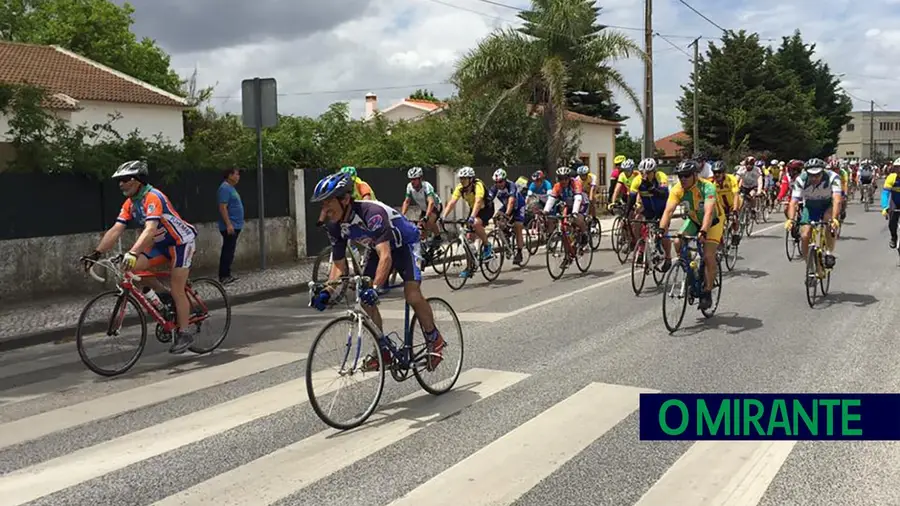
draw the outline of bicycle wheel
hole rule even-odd
[[[672,334],[679,329],[684,317],[688,303],[687,290],[688,290],[687,275],[687,268],[681,259],[676,259],[665,277],[662,306],[663,318],[666,329]],[[673,316],[668,315],[667,309],[674,309]]]
[[[453,290],[459,290],[466,284],[467,280],[472,274],[473,266],[467,250],[461,239],[456,239],[448,244],[444,254],[444,263],[443,274],[446,284]],[[463,271],[469,271],[467,276],[462,275]]]
[[[494,230],[488,236],[488,240],[492,247],[493,255],[491,259],[487,261],[481,261],[480,268],[483,275],[488,282],[492,282],[497,279],[502,269],[506,252],[506,247],[498,231]]]
[[[665,261],[665,253],[662,247],[658,242],[653,253],[654,260],[649,264],[651,269],[653,279],[656,287],[659,287],[662,283],[666,274],[660,269]]]
[[[819,283],[817,277],[816,245],[810,244],[808,250],[805,273],[804,282],[808,304],[812,308],[814,307],[816,302],[817,290]]]
[[[768,222],[769,212],[769,207],[767,206],[765,201],[760,200],[759,211],[758,209],[757,216],[761,219],[760,224]]]
[[[867,195],[864,199],[864,212],[869,212],[870,208],[870,204]]]
[[[785,250],[787,258],[789,262],[793,261],[794,255],[794,243],[793,238],[791,234],[791,230],[785,230]]]
[[[580,272],[586,273],[590,267],[592,263],[594,251],[590,244],[590,237],[588,237],[588,242],[584,247],[579,244],[573,244],[573,246],[576,250],[575,261],[576,265]],[[581,241],[581,237],[575,240]]]
[[[645,284],[647,273],[649,252],[645,251],[646,242],[643,238],[638,240],[635,250],[631,265],[631,282],[634,293],[637,297],[640,295]]]
[[[310,403],[317,416],[326,424],[336,429],[347,430],[357,427],[364,423],[377,407],[384,388],[385,367],[381,351],[375,353],[378,360],[378,371],[365,372],[360,369],[365,356],[374,350],[378,350],[377,332],[368,320],[363,320],[363,332],[357,336],[358,321],[356,316],[344,315],[329,322],[325,325],[312,342],[306,364],[306,387]],[[342,386],[335,386],[341,380],[355,380],[359,375],[363,377],[361,381],[361,391],[374,387],[368,395],[364,394],[367,403],[364,408],[354,407],[348,409],[348,419],[334,413],[337,401],[355,397],[356,390],[349,393],[340,391]],[[317,366],[321,356],[317,354],[320,344],[325,336],[333,329],[339,345],[334,347],[338,361],[336,369],[333,365]],[[338,378],[325,379],[329,372],[337,372]],[[343,324],[347,325],[346,329],[337,327]],[[333,398],[326,397],[333,394]]]
[[[543,226],[541,224],[542,220],[534,217],[528,228],[526,236],[526,247],[531,255],[535,255],[538,251],[543,234],[542,233]]]
[[[551,279],[556,280],[560,279],[563,275],[567,267],[566,262],[567,257],[561,232],[555,231],[549,236],[546,246],[546,263]],[[558,269],[557,273],[554,269]]]
[[[444,275],[444,270],[446,266],[445,260],[445,256],[447,245],[442,243],[438,246],[432,247],[431,251],[430,264],[436,273],[440,276]]]
[[[717,270],[716,279],[714,282],[711,292],[712,304],[710,308],[701,310],[701,313],[707,318],[713,317],[718,307],[721,295],[723,280],[722,266],[720,261],[717,258]]]
[[[143,309],[131,293],[122,294],[114,290],[99,294],[85,305],[76,326],[76,345],[80,358],[87,368],[98,375],[109,377],[125,373],[138,361],[145,347],[147,338],[147,325],[146,316]],[[140,331],[137,347],[131,354],[122,354],[125,359],[123,364],[115,368],[108,368],[100,365],[90,357],[86,349],[86,340],[90,340],[90,333],[105,343],[120,336],[123,325],[135,316],[130,317],[125,314],[129,308],[133,308],[137,315]],[[102,302],[110,304],[112,308],[100,308],[100,314],[89,316],[89,311]],[[102,354],[103,359],[111,354]]]
[[[745,232],[747,237],[751,236],[755,223],[756,219],[754,219],[751,212],[747,211],[745,215]]]
[[[819,279],[820,290],[823,297],[827,296],[830,289],[831,269],[822,269],[825,271],[825,275]],[[820,261],[824,262],[824,253],[819,257]]]
[[[622,233],[622,228],[623,220],[621,216],[616,216],[612,224],[610,231],[611,247],[614,251],[618,253],[618,249],[620,245],[618,236]]]
[[[332,246],[327,246],[321,250],[314,261],[312,272],[312,281],[317,283],[326,281],[329,277],[332,265],[331,258]]]
[[[217,280],[210,278],[199,278],[189,283],[194,295],[188,290],[188,299],[191,303],[191,326],[195,328],[195,342],[189,347],[189,351],[198,354],[203,354],[211,352],[220,346],[226,337],[230,329],[231,319],[231,306],[225,289]],[[223,322],[221,331],[215,331],[211,334],[215,336],[210,345],[204,346],[198,344],[197,337],[206,329],[211,327],[210,313],[217,309],[222,309],[222,316]],[[210,295],[200,295],[208,291]]]
[[[598,218],[595,216],[591,217],[589,225],[590,235],[590,246],[592,250],[596,251],[600,248],[602,237],[602,226]]]
[[[433,370],[428,370],[428,359],[424,335],[415,315],[411,318],[410,327],[413,337],[413,348],[414,360],[413,373],[420,386],[427,392],[433,395],[440,395],[450,391],[457,381],[461,372],[464,359],[464,343],[462,327],[456,313],[450,304],[441,298],[431,297],[426,300],[431,307],[436,326],[440,332],[445,344],[441,352],[441,360]],[[432,380],[437,379],[442,372],[449,374],[443,379],[432,384]],[[456,359],[448,357],[448,351],[452,353],[459,352]]]

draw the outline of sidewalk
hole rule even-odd
[[[0,311],[0,352],[7,350],[57,341],[65,337],[70,337],[85,304],[100,292],[94,294],[62,296],[25,302],[11,305],[5,304]],[[237,272],[239,280],[225,287],[232,304],[255,301],[299,292],[306,289],[305,285],[312,277],[312,259],[306,259],[293,263],[261,271]]]

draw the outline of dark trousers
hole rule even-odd
[[[235,229],[233,235],[229,235],[226,231],[221,231],[223,239],[222,249],[220,254],[219,269],[218,275],[220,280],[231,277],[231,268],[234,258],[237,241],[241,231],[240,229]]]

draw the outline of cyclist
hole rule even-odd
[[[608,191],[608,203],[614,203],[613,196],[614,191],[618,186],[617,182],[621,169],[621,164],[625,162],[626,158],[624,155],[619,155],[614,158],[614,167],[612,172],[610,176]]]
[[[526,205],[524,195],[518,191],[517,185],[507,179],[507,172],[502,168],[496,170],[493,175],[494,185],[488,190],[486,200],[492,203],[496,198],[501,204],[505,204],[505,213],[507,217],[511,219],[516,236],[516,250],[513,261],[513,265],[521,265],[522,261],[522,251],[524,244],[523,231]],[[503,211],[498,210],[498,215]]]
[[[169,352],[175,354],[184,353],[194,342],[193,336],[189,332],[190,304],[185,291],[195,247],[197,232],[195,227],[180,217],[169,200],[162,192],[146,182],[149,170],[145,161],[133,160],[121,164],[112,176],[123,193],[127,197],[113,226],[106,232],[94,251],[82,259],[87,270],[93,265],[88,259],[95,261],[105,252],[110,250],[125,230],[128,223],[134,221],[143,228],[138,238],[122,259],[125,270],[145,270],[168,263],[171,269],[169,295],[158,279],[148,278],[141,282],[166,298],[171,297],[175,307],[177,328]]]
[[[435,246],[440,244],[441,238],[437,221],[442,209],[441,199],[429,182],[423,180],[423,169],[419,167],[412,167],[407,174],[409,181],[406,188],[405,197],[400,211],[405,217],[409,206],[413,202],[420,210],[419,220],[425,220],[424,228],[433,233],[432,242]]]
[[[493,201],[485,198],[487,192],[484,183],[479,179],[475,177],[475,170],[471,167],[465,166],[460,169],[457,175],[459,182],[452,192],[451,197],[443,210],[441,218],[442,220],[453,210],[460,199],[464,199],[469,206],[471,212],[467,222],[472,225],[473,231],[482,243],[482,260],[488,260],[493,256],[492,246],[488,240],[484,227],[494,215]],[[472,274],[465,270],[460,273],[460,277],[468,277]]]
[[[839,211],[839,221],[843,222],[846,217],[846,203],[849,187],[850,171],[842,166],[836,158],[832,158],[832,161],[826,164],[826,168],[838,175],[842,191]]]
[[[376,200],[375,194],[370,185],[357,176],[357,169],[352,166],[346,166],[340,169],[340,173],[344,173],[349,175],[354,185],[353,188],[353,196],[354,200]]]
[[[579,161],[573,163],[574,167],[572,167],[576,172],[578,178],[581,180],[582,188],[587,190],[588,210],[590,217],[596,217],[596,210],[594,204],[595,193],[597,186],[597,180],[594,174],[590,172],[590,168]]]
[[[515,184],[520,194],[525,195],[525,194],[530,183],[528,176],[522,175],[516,180]]]
[[[826,163],[820,159],[814,158],[807,161],[804,166],[804,170],[798,177],[793,186],[787,221],[784,226],[787,231],[792,229],[796,218],[798,202],[803,201],[804,205],[800,220],[801,250],[803,257],[807,256],[810,233],[809,223],[813,221],[831,221],[831,227],[826,230],[826,238],[825,267],[832,268],[835,263],[834,251],[836,231],[840,224],[835,211],[840,209],[843,192],[839,175],[830,170],[826,170]],[[813,278],[806,282],[815,282]]]
[[[860,202],[863,202],[869,194],[874,194],[875,186],[875,168],[873,164],[869,163],[861,166],[857,172],[855,181],[860,191]]]
[[[737,171],[736,176],[740,182],[741,207],[747,204],[752,217],[755,217],[755,197],[761,194],[763,187],[763,167],[766,163],[762,160],[756,160],[752,157],[750,157],[746,166]]]
[[[571,167],[562,166],[556,169],[557,182],[549,193],[543,212],[547,214],[551,213],[558,201],[564,204],[563,216],[570,214],[575,214],[575,226],[581,236],[580,245],[585,246],[589,242],[584,215],[586,205],[580,179],[573,176]]]
[[[543,171],[539,170],[533,173],[531,177],[532,181],[529,185],[527,191],[527,198],[536,197],[541,203],[545,203],[551,190],[553,185],[546,179]]]
[[[419,232],[416,226],[393,208],[377,201],[357,201],[352,197],[353,182],[349,175],[344,172],[327,176],[317,183],[313,191],[311,202],[322,202],[322,214],[333,250],[332,256],[333,266],[328,280],[335,280],[347,272],[346,252],[348,241],[353,240],[369,246],[369,255],[365,262],[363,275],[373,279],[373,286],[362,291],[360,298],[364,309],[381,332],[383,332],[381,314],[377,307],[380,288],[386,283],[391,272],[396,271],[404,281],[404,296],[407,303],[413,308],[422,328],[429,354],[429,369],[433,369],[442,359],[442,350],[445,344],[435,324],[432,309],[421,291],[421,281]],[[312,306],[321,311],[325,310],[333,289],[326,288],[313,295]],[[364,358],[363,371],[378,370],[377,349]],[[382,361],[390,360],[390,352],[384,351]]]
[[[896,158],[893,162],[891,169],[890,168],[883,186],[881,198],[882,215],[889,220],[888,227],[891,238],[889,243],[891,250],[897,247],[898,238],[897,233],[898,219],[900,219],[900,187],[900,181],[897,175],[900,170],[900,158]]]
[[[634,160],[628,159],[622,162],[620,171],[618,175],[614,190],[607,209],[612,210],[614,206],[613,204],[617,201],[620,194],[627,195],[630,189],[632,183],[637,174],[634,170],[635,167]]]
[[[735,175],[726,173],[725,165],[723,161],[718,161],[713,164],[712,168],[713,176],[712,181],[716,187],[717,197],[720,201],[726,216],[732,215],[736,214],[739,209],[739,190],[740,184],[738,179]],[[731,223],[732,236],[732,244],[736,246],[740,244],[741,235],[737,233],[739,229],[739,223],[735,216],[731,216],[734,218]]]
[[[645,220],[658,224],[664,213],[669,193],[667,176],[661,171],[657,170],[656,161],[652,158],[646,158],[639,163],[638,174],[631,183],[628,202],[626,209],[626,215],[630,215],[640,195],[641,210]],[[661,242],[664,250],[665,261],[660,270],[666,272],[671,266],[671,240],[664,237]],[[637,238],[640,233],[640,224],[634,224],[632,228],[633,234]]]
[[[699,163],[693,160],[686,160],[677,165],[674,172],[680,180],[670,191],[665,211],[660,221],[660,227],[667,231],[673,215],[681,202],[686,202],[688,206],[687,216],[680,230],[680,234],[697,235],[703,243],[703,255],[705,268],[704,277],[705,286],[697,307],[702,310],[709,309],[712,305],[711,291],[717,275],[716,253],[724,231],[725,215],[714,184],[699,177],[700,167]],[[681,239],[676,239],[674,246],[677,252],[681,252]]]

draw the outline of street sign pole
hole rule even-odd
[[[256,131],[257,157],[258,209],[260,268],[264,270],[266,266],[266,251],[264,179],[263,168],[263,147],[262,136],[263,128],[277,126],[277,84],[274,78],[258,78],[242,80],[242,121],[245,127],[252,128]]]

